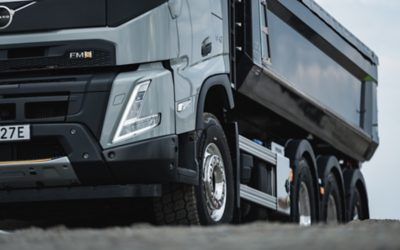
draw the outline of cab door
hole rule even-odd
[[[192,29],[192,64],[202,61],[210,57],[213,49],[213,40],[212,36],[213,32],[213,25],[211,21],[211,7],[210,0],[188,0],[190,10]]]

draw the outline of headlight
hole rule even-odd
[[[120,122],[114,138],[112,143],[115,143],[129,139],[145,132],[151,129],[156,127],[160,124],[161,120],[161,114],[155,114],[141,118],[141,114],[145,97],[150,85],[151,81],[145,81],[147,82],[140,83],[135,87],[131,95]]]

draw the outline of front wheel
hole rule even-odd
[[[200,170],[200,185],[195,188],[197,197],[199,217],[202,224],[209,225],[215,224],[228,223],[232,220],[234,205],[234,196],[233,173],[232,164],[229,147],[222,127],[214,115],[206,113],[204,116],[204,129],[201,134],[198,142]]]
[[[197,141],[199,169],[199,186],[183,185],[179,184],[167,187],[161,198],[157,198],[154,205],[157,224],[163,224],[209,225],[228,223],[232,221],[234,206],[234,188],[232,163],[227,140],[222,127],[216,117],[211,114],[205,113],[203,117],[204,123],[204,129],[200,133]]]

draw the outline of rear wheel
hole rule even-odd
[[[234,189],[232,164],[228,144],[222,127],[214,115],[206,113],[204,116],[204,129],[201,133],[198,140],[197,147],[199,150],[198,154],[199,170],[199,186],[181,185],[175,185],[164,192],[163,197],[155,200],[155,207],[156,221],[160,224],[166,224],[211,225],[215,224],[228,223],[232,220],[234,207]]]
[[[292,214],[291,212],[292,221],[298,223],[303,226],[308,226],[316,222],[317,218],[316,209],[315,199],[314,195],[315,193],[312,175],[311,174],[310,167],[306,159],[304,158],[300,160],[295,172],[294,180],[291,186],[291,206]]]
[[[364,220],[369,219],[369,214],[368,199],[364,183],[364,179],[362,174],[360,170],[356,169],[357,170],[348,170],[344,172],[344,176],[346,189],[347,203],[347,209],[348,221],[357,220]]]
[[[332,172],[325,178],[324,183],[325,183],[324,190],[324,194],[322,200],[322,220],[329,224],[337,224],[343,222],[342,206],[343,206],[339,188],[338,183]]]
[[[358,189],[356,188],[355,188],[352,199],[350,205],[350,220],[364,220],[369,219],[369,217],[366,212],[366,208],[365,207],[364,202],[362,199],[362,197]]]

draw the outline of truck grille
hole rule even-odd
[[[67,115],[68,107],[68,102],[66,101],[56,101],[54,102],[48,102],[26,103],[25,106],[25,117],[29,119],[42,119],[58,117],[63,117]]]
[[[47,159],[51,159],[60,157],[65,156],[64,150],[57,140],[49,138],[39,140],[34,140],[27,142],[5,143],[0,143],[0,161],[20,161],[24,160]]]
[[[22,97],[14,96],[10,97],[6,96],[2,98],[0,96],[0,124],[4,123],[19,122],[31,122],[40,121],[42,122],[47,120],[50,121],[64,121],[67,115],[68,111],[68,105],[69,95],[64,95],[66,96],[60,95],[62,96],[56,96],[32,97],[26,96]]]
[[[14,104],[0,104],[0,121],[11,121],[16,119],[16,105]]]
[[[113,66],[113,59],[111,53],[104,51],[91,51],[94,56],[89,59],[78,59],[72,60],[68,57],[70,52],[65,55],[54,57],[25,58],[18,59],[0,60],[0,72],[24,71],[29,70],[59,69],[68,68],[95,67]]]
[[[58,69],[70,69],[100,67],[115,66],[115,45],[107,41],[99,40],[84,40],[80,41],[69,41],[38,43],[26,45],[22,44],[4,46],[0,46],[0,73],[6,73],[20,71],[53,70]]]

